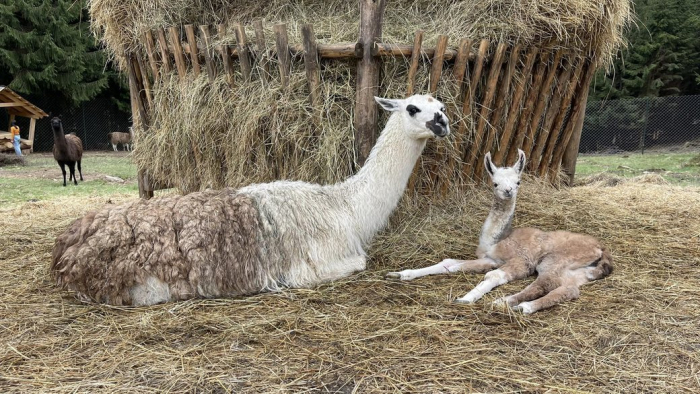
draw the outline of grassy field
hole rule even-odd
[[[51,154],[38,153],[27,156],[27,165],[23,166],[16,165],[0,167],[0,205],[49,200],[59,197],[72,196],[97,196],[129,193],[138,196],[138,189],[136,177],[136,168],[126,154],[122,152],[113,153],[109,152],[86,152],[82,162],[83,176],[84,180],[77,185],[69,184],[63,188],[63,178],[60,168]],[[109,181],[106,176],[121,178],[124,182]]]
[[[643,154],[636,153],[609,155],[580,155],[577,161],[576,176],[584,176],[602,173],[610,173],[625,177],[631,177],[641,175],[645,173],[657,173],[673,184],[700,186],[700,154],[694,153],[651,152]]]

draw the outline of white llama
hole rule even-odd
[[[59,284],[75,291],[82,299],[118,305],[146,305],[198,297],[230,297],[280,289],[306,287],[345,277],[366,267],[366,248],[376,233],[384,227],[403,194],[415,164],[430,137],[444,137],[450,133],[443,104],[430,96],[416,95],[405,99],[375,99],[381,106],[392,114],[364,166],[356,175],[339,184],[324,186],[302,182],[281,181],[252,185],[236,190],[230,188],[148,200],[139,200],[93,212],[78,220],[58,238],[54,247],[52,269]]]
[[[496,300],[495,304],[503,304],[528,314],[547,308],[568,300],[576,299],[579,295],[579,287],[592,281],[606,277],[613,271],[612,258],[603,245],[593,237],[564,231],[545,232],[534,228],[518,228],[513,231],[511,226],[521,175],[525,166],[525,153],[519,149],[519,158],[513,167],[498,168],[492,163],[490,153],[485,156],[485,166],[493,182],[494,198],[491,210],[483,226],[476,254],[477,260],[464,260],[446,259],[435,265],[420,269],[388,273],[386,278],[408,280],[428,275],[458,272],[486,273],[484,280],[466,295],[454,301],[461,303],[474,303],[494,288],[514,280],[525,278],[537,272],[538,276],[536,280],[519,293]]]

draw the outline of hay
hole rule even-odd
[[[700,363],[700,270],[700,189],[626,182],[614,187],[588,186],[557,190],[528,179],[521,190],[515,224],[585,232],[600,238],[611,248],[617,268],[611,277],[582,288],[582,298],[528,317],[491,308],[488,301],[523,288],[529,281],[516,282],[498,289],[474,306],[452,305],[448,301],[465,293],[481,279],[480,275],[435,276],[404,284],[382,280],[385,271],[431,264],[445,257],[472,256],[480,225],[489,207],[490,190],[476,189],[434,205],[407,201],[372,247],[369,270],[345,280],[308,290],[296,290],[232,300],[200,300],[142,308],[117,308],[81,304],[53,284],[47,271],[54,237],[84,211],[103,205],[107,198],[66,199],[0,207],[0,310],[0,387],[3,392],[325,392],[598,392],[697,392],[700,388],[697,367]],[[115,203],[130,196],[112,196]]]
[[[15,154],[4,154],[0,153],[0,167],[8,166],[13,165],[18,165],[22,166],[26,165],[26,161],[24,157],[25,156],[18,156]]]

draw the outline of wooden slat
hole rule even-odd
[[[536,103],[528,129],[528,133],[523,142],[522,150],[528,155],[532,150],[535,141],[536,133],[546,106],[551,96],[552,85],[559,69],[559,65],[562,55],[562,50],[558,50],[555,54],[546,76],[540,89],[539,96]]]
[[[237,47],[239,55],[239,59],[244,80],[249,81],[251,77],[252,65],[251,67],[250,53],[249,49],[247,45],[247,40],[244,28],[239,22],[234,26],[237,43]]]
[[[363,165],[375,143],[377,137],[378,107],[374,99],[378,94],[381,60],[373,57],[372,53],[373,43],[381,41],[384,10],[387,4],[387,0],[360,0],[360,21],[358,42],[362,44],[363,52],[362,57],[357,63],[354,122],[355,134],[355,148],[358,165]]]
[[[269,67],[269,60],[266,54],[266,48],[263,25],[263,20],[257,20],[253,22],[256,39],[256,55],[260,71],[261,79],[266,82],[269,81],[270,72]]]
[[[318,54],[316,48],[316,39],[312,24],[304,24],[301,29],[305,51],[304,62],[310,93],[310,103],[312,108],[314,124],[319,128],[321,121],[321,113],[322,107],[320,93],[320,71],[318,61]]]
[[[222,57],[223,64],[226,75],[227,82],[229,86],[233,87],[235,83],[235,78],[233,64],[230,53],[230,49],[229,46],[222,43],[220,47],[220,53]],[[226,35],[226,24],[219,24],[217,27],[218,37],[221,41]]]
[[[276,38],[276,46],[278,58],[278,64],[280,72],[281,84],[284,89],[288,88],[290,71],[290,56],[286,24],[278,24],[274,26],[274,30]]]
[[[576,162],[585,113],[590,83],[595,74],[596,68],[592,62],[583,65],[585,69],[584,76],[579,83],[578,89],[573,99],[574,100],[570,114],[569,120],[563,131],[561,141],[555,151],[550,168],[550,178],[554,179],[558,173],[560,165],[564,167],[564,170],[569,177],[568,183],[573,184]]]
[[[514,163],[518,155],[518,149],[520,149],[526,136],[530,118],[536,104],[535,104],[540,91],[547,68],[547,63],[550,57],[550,53],[542,53],[540,52],[532,83],[529,89],[522,111],[518,117],[518,126],[514,129],[518,130],[514,139],[508,150],[508,154],[505,163]]]
[[[481,104],[481,108],[477,122],[477,126],[471,147],[467,170],[465,175],[469,177],[476,174],[479,161],[485,154],[481,148],[486,135],[486,124],[490,114],[491,108],[497,89],[498,80],[501,72],[501,68],[507,47],[506,43],[501,42],[497,46],[497,48],[490,66],[489,74],[487,80],[486,90]],[[481,178],[474,178],[477,180]]]
[[[153,104],[153,100],[151,92],[151,84],[148,75],[147,70],[145,66],[144,61],[140,53],[137,50],[136,54],[136,58],[141,78],[140,79],[140,83],[142,84],[145,91],[145,95],[147,100],[148,108],[152,108]]]
[[[172,70],[172,64],[171,64],[167,41],[163,30],[164,29],[160,28],[156,30],[157,34],[157,38],[159,43],[161,57],[162,69],[164,72],[161,74],[169,74]]]
[[[582,69],[582,62],[579,62],[570,81],[559,111],[551,127],[545,150],[541,157],[539,165],[538,172],[541,177],[546,175],[549,168],[552,157],[560,135],[560,131],[569,108],[574,94],[578,85]],[[558,163],[556,165],[558,168]]]
[[[189,51],[190,59],[192,64],[192,68],[195,78],[199,76],[200,72],[200,66],[199,53],[195,31],[193,25],[189,24],[184,26],[189,47]]]
[[[553,92],[549,97],[549,104],[541,126],[536,134],[535,141],[530,152],[525,152],[528,156],[528,170],[536,172],[540,163],[542,152],[548,140],[550,129],[555,118],[559,112],[560,107],[562,103],[567,90],[567,84],[571,78],[573,70],[572,66],[570,62],[566,62],[562,67]]]
[[[217,75],[217,71],[214,62],[214,55],[210,30],[210,27],[207,25],[200,25],[199,28],[204,46],[203,51],[205,59],[205,63],[208,76],[210,82],[214,81]]]
[[[436,49],[432,60],[432,64],[430,76],[429,92],[434,95],[437,91],[438,83],[442,73],[444,58],[445,50],[447,46],[448,38],[446,35],[439,35]]]
[[[155,45],[152,33],[150,30],[147,30],[144,35],[144,40],[146,44],[146,50],[154,82],[157,82],[160,78],[159,74],[159,70],[156,58],[156,52]]]
[[[414,40],[414,44],[412,50],[410,66],[408,72],[408,83],[406,95],[408,97],[414,94],[415,88],[415,78],[419,64],[421,54],[421,50],[423,35],[423,31],[417,31]]]
[[[494,110],[491,115],[489,123],[487,127],[488,132],[480,154],[479,159],[475,164],[475,178],[477,181],[483,177],[484,166],[482,165],[486,152],[490,152],[493,148],[494,142],[497,141],[498,131],[501,127],[503,112],[505,111],[506,103],[510,97],[510,91],[512,79],[515,72],[515,68],[519,61],[521,51],[521,47],[518,43],[511,51],[508,61],[505,74],[500,82]]]
[[[476,91],[477,86],[481,78],[484,63],[489,45],[489,40],[485,39],[482,39],[477,54],[474,66],[474,72],[472,73],[469,87],[466,92],[463,102],[462,111],[462,119],[460,122],[457,134],[458,134],[461,141],[466,140],[465,136],[467,129],[467,122],[473,122],[472,113],[472,105]],[[458,146],[460,156],[464,158],[466,154],[463,146]],[[461,171],[463,175],[467,170],[468,163],[465,161],[462,166]]]
[[[498,166],[503,166],[507,165],[501,161],[506,157],[515,126],[520,112],[520,106],[529,82],[531,78],[531,73],[538,51],[538,47],[532,47],[529,51],[524,62],[524,65],[521,71],[521,78],[518,84],[513,97],[502,133],[499,145],[499,149],[495,152],[493,161]]]
[[[172,44],[175,61],[178,74],[181,80],[182,80],[186,77],[187,69],[181,43],[180,38],[179,30],[174,26],[168,28],[170,39]]]

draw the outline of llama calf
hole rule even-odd
[[[108,138],[112,146],[114,151],[118,151],[117,146],[121,143],[126,151],[131,151],[131,134],[123,132],[112,132],[108,134]]]
[[[198,297],[226,297],[244,295],[290,287],[309,287],[320,283],[345,277],[366,267],[366,247],[378,231],[382,229],[401,198],[413,169],[429,138],[447,136],[449,129],[442,103],[429,96],[416,95],[400,100],[376,99],[381,106],[392,113],[364,165],[357,174],[338,184],[325,186],[300,182],[281,181],[251,185],[238,190],[227,189],[136,201],[90,213],[74,222],[56,241],[53,252],[52,270],[59,284],[77,292],[81,298],[116,305],[145,305]]]
[[[435,265],[426,268],[387,273],[387,279],[411,280],[422,276],[463,271],[467,272],[486,273],[484,280],[466,295],[454,301],[461,303],[474,303],[494,288],[505,283],[530,276],[537,272],[538,276],[536,280],[519,293],[496,300],[495,304],[503,304],[529,314],[578,297],[580,286],[608,276],[613,270],[612,257],[599,241],[590,236],[564,231],[545,232],[534,228],[520,228],[513,231],[511,227],[521,175],[525,166],[525,153],[519,150],[519,159],[513,167],[498,168],[492,163],[490,153],[485,156],[485,166],[493,182],[494,200],[491,210],[482,228],[479,245],[476,252],[477,260],[461,260],[447,259]]]
[[[52,117],[51,122],[54,137],[53,156],[61,168],[63,177],[63,186],[66,187],[66,171],[65,166],[68,166],[70,173],[69,181],[73,181],[76,186],[78,183],[75,174],[75,169],[76,163],[80,176],[80,180],[83,181],[81,165],[83,150],[82,143],[79,137],[71,134],[65,135],[60,117]]]

